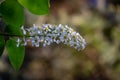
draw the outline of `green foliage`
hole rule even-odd
[[[5,42],[4,37],[2,36],[0,36],[0,56],[1,56],[4,50]]]
[[[38,15],[48,14],[49,12],[49,0],[33,0],[35,1],[31,0],[18,0],[21,5],[22,5],[26,8],[31,12]]]
[[[6,46],[6,50],[7,48],[9,58],[12,65],[15,69],[16,70],[18,71],[22,64],[24,59],[25,49],[26,48],[22,46],[16,47],[16,43],[14,39],[11,39],[7,41]]]
[[[23,7],[15,0],[5,0],[0,6],[0,12],[3,18],[6,22],[8,24],[15,26],[19,26],[23,25],[24,21],[24,14]]]
[[[6,27],[4,32],[3,33],[3,34],[5,33],[10,34],[10,37],[16,37],[23,36],[23,34],[20,28],[23,24],[24,26],[24,11],[22,6],[23,6],[29,10],[31,12],[38,15],[48,14],[49,12],[49,7],[50,5],[49,0],[33,0],[35,1],[31,0],[6,0],[1,3],[0,4],[0,17],[3,18],[3,19],[5,22],[7,26]],[[16,47],[16,43],[14,39],[9,39],[6,44],[6,46],[8,53],[9,58],[11,63],[16,70],[20,70],[19,69],[21,66],[23,62],[25,50],[25,47],[19,46],[21,47]],[[0,57],[2,54],[4,49],[5,43],[4,36],[6,35],[2,35],[1,33],[0,40]]]
[[[17,26],[7,25],[5,29],[6,32],[12,34],[19,35],[23,35],[22,31],[21,31],[20,27]]]

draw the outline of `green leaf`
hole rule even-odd
[[[41,15],[50,13],[49,12],[49,0],[18,0],[20,4],[24,6],[26,8],[31,12],[34,14]]]
[[[22,64],[24,59],[25,49],[25,47],[21,46],[20,47],[16,47],[16,41],[13,39],[11,39],[7,41],[6,46],[6,47],[10,61],[15,70],[18,71]]]
[[[7,25],[5,29],[5,32],[11,34],[19,35],[23,35],[22,30],[21,31],[20,27],[9,25]]]
[[[5,43],[4,36],[0,36],[0,56],[1,56],[4,50]]]
[[[23,7],[15,0],[5,0],[5,1],[1,3],[0,7],[0,11],[1,15],[7,24],[9,24],[15,26],[22,26],[24,23],[24,14]]]

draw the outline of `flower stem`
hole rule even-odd
[[[33,36],[24,35],[14,34],[4,33],[0,33],[0,35],[4,36],[17,37],[31,37]]]

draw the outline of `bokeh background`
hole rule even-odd
[[[39,16],[31,14],[30,12],[25,9],[25,18],[26,16],[25,25],[26,27],[33,26],[31,25],[35,24],[39,26],[46,23],[53,24],[66,24],[70,26],[78,32],[86,39],[87,45],[85,49],[79,52],[71,47],[67,46],[63,44],[57,45],[58,44],[53,44],[49,46],[45,47],[40,46],[39,48],[32,47],[28,45],[26,48],[26,53],[25,57],[24,62],[19,72],[15,72],[15,71],[12,67],[9,61],[6,50],[5,49],[4,53],[0,59],[0,80],[120,80],[120,27],[120,0],[50,0],[51,5],[50,8],[50,14],[48,15]]]

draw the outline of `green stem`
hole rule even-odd
[[[34,36],[22,35],[14,34],[4,33],[0,33],[0,35],[4,36],[17,37],[32,37]]]

